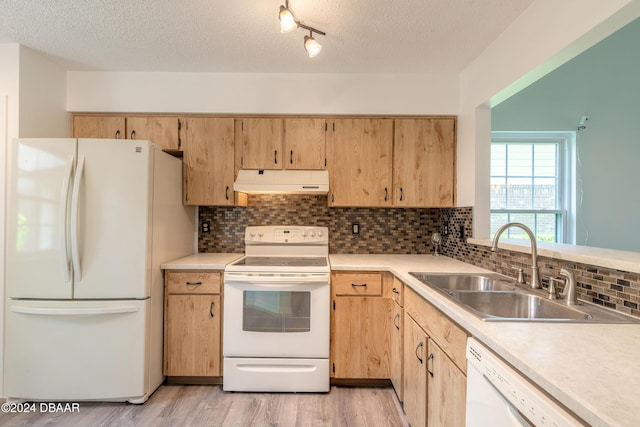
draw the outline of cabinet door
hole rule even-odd
[[[121,116],[96,116],[74,115],[72,121],[72,136],[75,138],[107,138],[114,139],[125,138],[125,117]]]
[[[241,120],[242,142],[241,168],[246,169],[282,169],[283,161],[283,140],[284,132],[283,119],[269,118],[247,118]]]
[[[353,206],[368,207],[391,206],[392,200],[391,188],[392,170],[393,122],[389,119],[335,119],[331,127],[332,135],[327,140],[327,169],[329,170],[330,182],[329,206]]]
[[[185,138],[183,159],[184,191],[184,202],[188,205],[234,205],[233,183],[234,179],[234,118],[190,118],[185,120]]]
[[[432,119],[395,119],[393,170],[394,193],[393,202],[395,206],[408,207],[454,207],[454,195],[456,179],[455,118],[434,118]]]
[[[392,384],[400,401],[403,401],[403,325],[404,321],[403,310],[398,304],[393,303],[393,308],[391,322],[390,345],[390,376]]]
[[[403,406],[409,422],[412,427],[422,427],[426,425],[427,407],[427,374],[426,367],[428,351],[428,338],[424,332],[409,315],[405,314],[404,328],[405,327],[403,356],[404,360],[403,402]]]
[[[389,343],[391,308],[391,302],[389,298],[373,297],[335,297],[334,302],[334,308],[331,337],[332,343],[332,375],[336,378],[371,379],[386,379],[390,377],[389,364]]]
[[[466,377],[438,346],[430,339],[429,346],[430,354],[427,367],[429,373],[428,382],[428,398],[427,413],[429,426],[440,426],[463,427],[465,423],[466,389]]]
[[[180,128],[179,117],[149,116],[131,116],[126,119],[127,138],[132,139],[149,140],[166,150],[170,150],[177,151],[182,149],[179,132]]]
[[[325,151],[326,119],[303,118],[299,119],[285,119],[284,155],[285,153],[284,165],[284,169],[325,169],[326,156]]]
[[[166,330],[165,375],[172,376],[220,376],[221,345],[220,340],[220,295],[184,295],[175,294],[167,296],[166,311],[165,316],[167,317]]]

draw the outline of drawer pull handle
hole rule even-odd
[[[400,327],[398,322],[399,320],[400,315],[401,314],[397,313],[394,318],[393,323],[397,330],[400,330]]]
[[[198,282],[186,282],[186,285],[189,286],[198,286],[202,285],[202,282],[200,281]]]
[[[354,287],[366,287],[367,285],[366,283],[362,284],[360,284],[352,283],[351,286]]]
[[[210,310],[209,314],[212,319],[214,316],[214,302],[211,302],[210,306]]]
[[[434,354],[432,353],[428,356],[427,361],[427,371],[432,378],[434,376],[433,369],[433,367],[430,371],[429,367],[429,363],[431,363],[432,366],[433,364]]]
[[[418,353],[419,350],[424,346],[423,342],[420,342],[417,346],[415,352],[415,354],[421,365],[422,363],[423,365],[423,360]]]
[[[392,288],[392,293],[399,295],[400,292],[399,292],[397,288],[393,287],[395,288]]]

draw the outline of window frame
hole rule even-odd
[[[558,144],[556,164],[558,170],[557,177],[558,181],[556,189],[556,209],[494,209],[490,207],[490,217],[494,214],[550,214],[561,215],[561,219],[557,224],[561,229],[557,234],[558,243],[575,243],[576,196],[575,192],[576,184],[576,146],[576,132],[560,132],[530,131],[517,132],[497,131],[491,131],[491,143],[510,143],[517,144],[554,143]],[[492,163],[492,158],[490,154],[490,163]],[[489,234],[493,236],[492,229]],[[490,179],[494,176],[490,174]],[[532,179],[536,176],[532,174]]]

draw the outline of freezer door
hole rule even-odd
[[[76,139],[16,139],[11,143],[8,166],[6,267],[7,296],[19,298],[42,298],[63,299],[72,297],[72,280],[70,272],[70,253],[66,230],[68,226],[67,216],[69,194],[76,153]]]
[[[66,400],[138,400],[149,393],[146,379],[148,375],[145,362],[148,349],[148,342],[145,332],[148,326],[148,311],[150,300],[108,301],[10,301],[7,308],[7,319],[5,357],[5,396],[14,398],[53,401]]]
[[[141,298],[150,296],[151,242],[151,211],[153,176],[153,145],[147,141],[127,140],[78,139],[78,164],[74,182],[74,192],[71,209],[71,241],[74,264],[74,299]]]

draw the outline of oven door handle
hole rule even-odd
[[[274,284],[286,286],[296,286],[301,284],[322,283],[329,283],[330,275],[322,273],[310,273],[303,276],[290,276],[268,275],[254,276],[256,275],[248,275],[241,273],[225,273],[224,282],[230,284],[238,283],[239,284],[268,284],[272,287]]]
[[[285,282],[259,281],[261,280],[251,280],[249,281],[225,281],[225,285],[234,286],[234,285],[247,286],[263,287],[266,289],[284,289],[288,288],[299,287],[302,285],[316,285],[320,282],[315,282],[311,283],[307,281]]]

